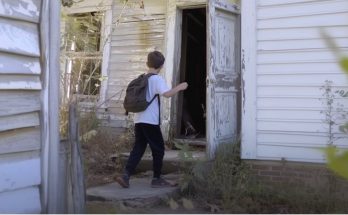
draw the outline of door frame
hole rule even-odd
[[[166,58],[165,71],[165,77],[167,81],[172,86],[176,86],[180,81],[180,67],[181,57],[182,35],[182,14],[184,9],[207,8],[207,0],[192,0],[188,1],[168,0],[167,7],[166,37],[165,44],[166,49],[165,50]],[[169,131],[164,133],[164,137],[169,140],[173,139],[176,135],[177,125],[179,96],[174,96],[169,102],[165,104],[163,111],[164,115],[170,116],[167,123],[163,122],[164,131]]]
[[[182,38],[182,12],[186,9],[205,8],[208,10],[208,0],[189,0],[185,1],[175,0],[168,0],[167,5],[167,15],[166,28],[165,49],[166,60],[165,69],[165,78],[167,82],[171,84],[171,86],[175,86],[179,83],[180,79],[180,69]],[[164,133],[164,138],[167,140],[172,140],[176,135],[178,111],[177,105],[179,101],[179,97],[175,96],[168,102],[163,105],[163,109],[162,113],[167,116],[169,116],[168,120],[162,123]],[[239,117],[237,125],[237,129],[241,132],[241,120]],[[206,137],[207,143],[206,151],[208,154],[209,148],[208,133],[206,133]],[[241,9],[235,12],[239,14],[238,21],[241,26]],[[241,64],[239,61],[237,67],[241,73]],[[240,115],[241,113],[241,106],[237,110]],[[206,119],[206,128],[208,128],[208,119]],[[242,74],[240,74],[240,79],[242,78]],[[239,36],[238,40],[241,41],[241,39]],[[241,29],[239,29],[239,33],[241,33]],[[240,100],[240,104],[242,105],[242,101]],[[238,49],[242,48],[239,45]],[[240,59],[240,55],[242,54],[238,53]],[[208,71],[206,75],[208,77]],[[206,102],[208,104],[208,98]],[[207,69],[209,68],[207,65]],[[236,4],[238,6],[237,2]]]

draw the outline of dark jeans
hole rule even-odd
[[[161,131],[159,125],[154,125],[143,123],[135,123],[135,143],[130,155],[126,165],[126,172],[129,176],[133,174],[136,167],[140,161],[146,149],[148,143],[150,147],[152,152],[153,162],[153,176],[157,178],[160,177],[163,162],[164,152],[164,143]]]

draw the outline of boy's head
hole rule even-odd
[[[150,68],[156,69],[156,70],[161,68],[163,65],[165,61],[165,59],[162,53],[158,51],[153,51],[148,54],[147,61],[147,66]]]

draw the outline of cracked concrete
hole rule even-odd
[[[146,207],[157,204],[163,201],[167,201],[171,197],[173,197],[178,194],[179,190],[179,186],[163,188],[152,188],[150,185],[152,178],[152,172],[147,172],[139,178],[133,177],[130,181],[130,188],[123,188],[117,183],[112,183],[87,189],[87,201],[110,201],[123,204],[127,206],[136,207]],[[168,180],[174,183],[178,182],[180,176],[176,174],[172,174],[168,175],[164,175],[163,177]]]

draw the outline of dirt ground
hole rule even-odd
[[[131,208],[124,205],[119,204],[112,202],[89,201],[86,205],[86,213],[89,214],[96,214],[94,213],[103,214],[116,214],[120,213],[131,214],[202,214],[211,213],[210,211],[204,208],[200,207],[198,203],[196,203],[194,208],[190,209],[186,209],[185,207],[181,206],[175,209],[171,209],[171,208],[168,203],[163,202],[162,204],[156,205],[156,207],[136,208]]]

